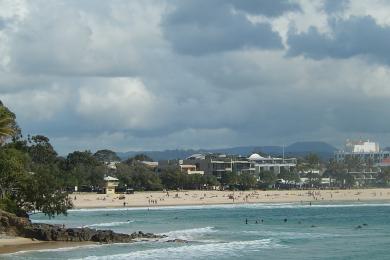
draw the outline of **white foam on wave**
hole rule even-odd
[[[275,240],[269,239],[259,239],[261,240],[240,241],[236,241],[221,243],[197,244],[178,246],[172,246],[163,248],[151,249],[107,256],[91,256],[83,258],[89,260],[112,259],[177,259],[203,259],[207,257],[215,257],[219,255],[235,257],[242,255],[242,252],[259,252],[267,249],[282,248],[286,246],[278,244]]]
[[[72,251],[80,249],[91,249],[103,246],[106,246],[103,244],[94,244],[90,245],[83,245],[66,247],[49,249],[36,249],[20,251],[12,253],[6,254],[9,255],[17,255],[35,252],[37,253],[52,252],[63,252]]]
[[[313,239],[313,238],[317,239],[333,237],[338,237],[341,235],[337,234],[319,233],[299,232],[291,232],[275,231],[271,231],[254,230],[250,231],[240,231],[243,233],[255,235],[258,235],[280,239]]]
[[[129,221],[119,222],[113,222],[99,223],[87,225],[84,226],[86,227],[113,227],[123,225],[130,223],[132,223],[136,220],[127,220]]]
[[[123,211],[128,211],[151,210],[176,210],[209,209],[219,209],[242,208],[270,209],[277,208],[326,208],[359,207],[371,207],[382,206],[386,207],[390,206],[390,203],[351,203],[347,203],[337,202],[330,204],[325,203],[308,205],[309,204],[302,204],[298,202],[291,203],[258,203],[236,204],[200,205],[180,206],[166,206],[152,207],[150,208],[146,207],[124,208],[91,208],[77,209],[69,210],[69,212],[100,212]]]
[[[168,237],[163,240],[177,239],[181,239],[191,241],[196,240],[201,238],[207,234],[216,232],[215,228],[214,227],[206,226],[208,227],[195,228],[191,229],[187,229],[172,231],[163,234],[167,236]]]

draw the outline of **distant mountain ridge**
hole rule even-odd
[[[241,147],[236,147],[216,149],[187,149],[189,150],[181,149],[158,151],[139,151],[117,152],[117,155],[122,159],[126,159],[142,153],[152,158],[156,161],[160,160],[183,159],[193,154],[200,153],[218,153],[233,154],[247,156],[255,152],[260,152],[276,156],[281,156],[283,152],[283,146],[239,146]],[[322,160],[327,160],[332,157],[334,153],[337,149],[328,143],[322,142],[296,142],[284,148],[284,152],[286,156],[291,156],[300,157],[312,153],[319,155]]]

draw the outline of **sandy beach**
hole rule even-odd
[[[390,201],[390,189],[381,189],[362,189],[340,190],[275,190],[265,191],[261,190],[243,191],[190,191],[147,192],[135,192],[135,194],[128,194],[124,195],[116,194],[111,195],[90,193],[80,193],[70,195],[74,204],[75,208],[93,208],[116,207],[148,207],[161,206],[196,205],[230,204],[247,203],[279,203],[300,202],[304,203],[354,201]],[[120,196],[125,197],[120,200]]]
[[[92,244],[92,242],[49,242],[34,240],[28,238],[18,237],[4,236],[0,236],[0,254],[7,254],[22,251],[36,250],[51,249],[70,247]]]

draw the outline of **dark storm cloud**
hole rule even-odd
[[[329,58],[344,59],[356,56],[363,56],[378,62],[389,64],[390,60],[390,53],[388,48],[390,41],[390,27],[378,25],[371,16],[359,17],[355,16],[345,20],[330,20],[330,26],[332,30],[331,35],[326,35],[319,32],[315,27],[310,27],[309,31],[298,34],[290,33],[288,37],[288,44],[290,47],[288,54],[292,56],[303,55],[310,58],[317,59]]]
[[[197,0],[153,0],[125,1],[64,0],[50,1],[21,1],[17,9],[6,11],[0,0],[0,99],[15,112],[24,133],[48,135],[61,154],[77,149],[96,149],[109,148],[114,150],[194,148],[204,148],[241,145],[287,144],[300,140],[330,140],[337,144],[344,138],[362,133],[368,136],[380,135],[390,130],[390,122],[386,120],[390,93],[383,82],[390,81],[390,67],[383,65],[390,57],[387,47],[390,33],[389,27],[377,25],[388,21],[380,15],[361,17],[362,4],[353,1]],[[390,140],[390,135],[383,134],[383,140]],[[366,62],[370,59],[383,63]],[[288,30],[295,27],[298,31]]]
[[[204,55],[212,53],[247,48],[274,49],[279,49],[283,48],[279,34],[273,31],[269,23],[251,23],[243,12],[233,12],[233,6],[246,11],[250,10],[256,12],[256,8],[272,15],[278,14],[276,10],[279,3],[276,7],[265,9],[271,4],[261,4],[257,5],[252,1],[245,4],[238,1],[179,1],[174,11],[167,15],[163,22],[165,36],[172,45],[174,50],[182,54],[195,55]],[[284,4],[280,4],[281,12],[286,8]]]

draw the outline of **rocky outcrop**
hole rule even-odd
[[[9,213],[5,211],[0,210],[0,233],[6,233],[10,235],[19,235],[24,232],[23,231],[25,227],[31,225],[31,223],[29,219],[28,218],[18,217],[15,215],[11,213]]]
[[[162,235],[156,235],[151,233],[135,232],[131,234],[127,234],[117,233],[111,230],[99,230],[88,228],[65,228],[61,226],[37,223],[31,223],[29,219],[17,217],[15,215],[0,210],[0,232],[44,241],[60,241],[79,242],[88,241],[104,243],[127,243],[142,239],[156,239],[166,237]]]
[[[127,243],[135,241],[137,239],[157,239],[165,236],[156,235],[151,233],[145,233],[141,232],[130,234],[132,235],[127,234],[117,233],[111,230],[99,230],[88,228],[63,228],[59,226],[50,225],[46,224],[32,224],[24,228],[24,236],[30,238],[34,238],[39,240],[48,241],[68,241],[75,242],[90,241],[104,243]]]

